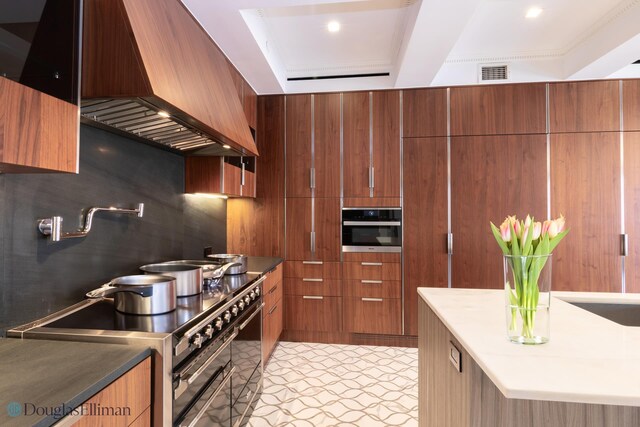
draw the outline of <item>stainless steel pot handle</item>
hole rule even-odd
[[[192,421],[188,425],[180,424],[181,427],[185,426],[186,427],[191,427],[195,426],[209,408],[212,403],[222,390],[227,384],[236,370],[236,367],[234,366],[220,385],[216,389],[213,394],[209,397],[203,406]]]
[[[113,282],[110,282],[97,289],[91,291],[86,294],[86,298],[96,298],[105,297],[116,293],[125,292],[129,292],[137,294],[143,297],[149,297],[153,295],[153,287],[151,286],[140,287],[140,289],[132,290],[134,289],[128,289],[116,286],[113,286]]]
[[[232,267],[238,266],[242,265],[239,263],[228,263],[214,270],[212,279],[217,279],[223,277],[227,270]]]

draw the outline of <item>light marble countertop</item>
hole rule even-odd
[[[475,361],[507,398],[634,406],[640,406],[640,327],[626,327],[579,308],[565,301],[581,302],[640,303],[640,295],[566,292],[552,292],[551,311],[550,342],[540,345],[522,345],[511,343],[506,337],[506,320],[504,291],[497,290],[446,289],[440,288],[418,288],[419,295],[430,307]]]

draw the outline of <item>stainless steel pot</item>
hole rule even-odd
[[[87,293],[86,296],[90,298],[97,298],[113,295],[115,308],[119,312],[130,314],[145,315],[151,315],[167,313],[176,309],[176,279],[170,276],[156,275],[132,275],[116,278],[99,288]]]
[[[174,261],[168,261],[161,264],[174,265],[191,265],[203,268],[202,269],[204,279],[213,278],[215,271],[220,268],[220,264],[212,260],[209,261],[205,260],[178,260]]]
[[[139,269],[147,274],[160,274],[174,277],[176,281],[177,297],[183,297],[195,295],[202,293],[203,279],[203,271],[201,267],[187,264],[158,263],[141,266]]]
[[[247,272],[247,256],[238,254],[209,254],[206,258],[214,260],[221,264],[235,263],[239,266],[230,267],[226,272],[228,274],[242,274]]]

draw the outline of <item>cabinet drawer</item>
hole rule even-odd
[[[356,252],[344,252],[343,255],[343,262],[373,262],[396,263],[402,263],[402,258],[400,253],[378,253]]]
[[[306,296],[285,296],[285,327],[289,330],[321,331],[328,332],[340,331],[342,328],[342,297],[327,297],[315,295],[308,295]]]
[[[264,311],[267,312],[279,301],[282,299],[283,293],[283,282],[281,281],[276,284],[268,291],[264,292],[264,302],[265,304]]]
[[[344,280],[344,296],[363,297],[390,298],[401,298],[401,281],[395,281],[373,280],[362,279],[360,280]]]
[[[291,278],[312,278],[335,279],[341,279],[341,263],[337,262],[309,261],[286,261],[284,269],[284,277]]]
[[[272,307],[268,310],[263,310],[263,339],[262,346],[263,362],[267,361],[280,337],[283,327],[283,300],[280,299],[274,303]]]
[[[285,294],[290,295],[311,295],[334,296],[342,296],[342,284],[341,280],[316,278],[285,278]]]
[[[360,297],[344,297],[345,326],[345,330],[349,332],[361,333],[384,334],[400,335],[401,331],[401,299],[372,298]]]
[[[401,263],[366,262],[347,262],[343,263],[343,277],[347,280],[368,280],[401,281]]]
[[[263,291],[265,295],[269,292],[278,284],[282,281],[283,275],[283,268],[281,263],[275,269],[265,274],[266,278],[263,287]]]

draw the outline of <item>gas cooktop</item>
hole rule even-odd
[[[214,311],[243,290],[249,285],[259,278],[259,274],[247,273],[245,274],[224,276],[217,285],[209,288],[205,287],[203,293],[195,296],[177,298],[177,309],[168,313],[157,315],[140,315],[124,314],[115,310],[113,299],[107,298],[101,299],[50,323],[40,325],[47,328],[68,329],[85,329],[119,331],[135,331],[155,333],[174,333],[183,326],[193,321],[206,316]]]

